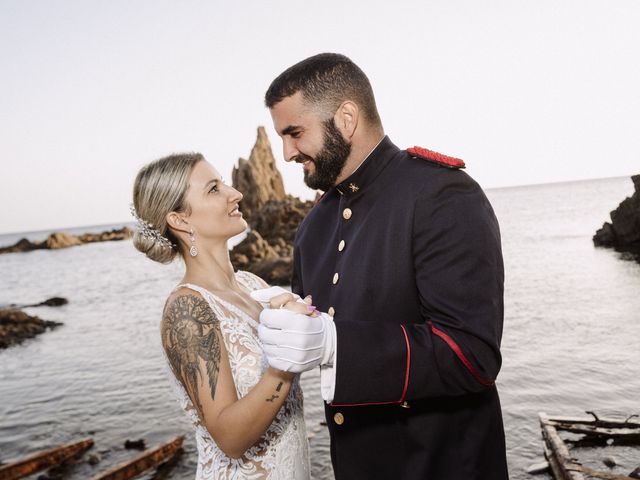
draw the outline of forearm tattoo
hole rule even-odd
[[[275,395],[275,394],[270,397],[272,398],[267,398],[266,401],[268,402],[272,402],[276,399],[279,398],[279,395]],[[281,389],[283,385],[283,382],[279,382],[278,386],[276,388],[276,392],[280,392]]]
[[[183,295],[175,298],[165,306],[161,329],[162,341],[173,372],[185,387],[199,412],[203,416],[202,406],[198,397],[200,383],[205,383],[202,377],[201,362],[205,364],[211,398],[214,398],[218,375],[221,352],[221,347],[215,331],[219,329],[218,320],[204,299],[195,295]]]

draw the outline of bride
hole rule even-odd
[[[162,344],[175,379],[182,406],[194,426],[199,457],[196,479],[308,479],[310,475],[307,438],[303,414],[302,395],[297,376],[268,366],[257,333],[261,305],[250,297],[250,292],[268,287],[263,280],[247,272],[235,272],[230,261],[227,240],[248,228],[238,207],[242,194],[223,182],[218,172],[200,153],[170,155],[144,166],[135,178],[132,212],[138,221],[138,230],[134,235],[134,245],[150,259],[167,264],[179,255],[183,258],[185,266],[184,278],[167,299],[161,324]],[[290,293],[273,298],[270,305],[314,315],[309,298],[297,303]]]

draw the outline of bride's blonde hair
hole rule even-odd
[[[134,247],[152,260],[165,264],[169,263],[174,260],[177,254],[182,254],[182,249],[178,240],[168,226],[166,219],[167,214],[174,211],[189,214],[189,206],[186,202],[186,194],[189,184],[189,178],[196,164],[205,158],[199,153],[182,153],[171,155],[152,162],[141,168],[136,177],[133,189],[133,205],[139,225],[133,236]]]

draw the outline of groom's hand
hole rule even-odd
[[[261,312],[258,333],[263,345],[263,349],[270,366],[283,371],[299,373],[312,369],[319,365],[333,364],[335,331],[335,326],[331,317],[326,312],[314,317],[284,309],[266,309]]]

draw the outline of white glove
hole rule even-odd
[[[260,324],[258,328],[258,335],[263,344],[263,350],[271,367],[284,371],[298,373],[310,370],[320,365],[333,364],[334,350],[335,326],[332,318],[327,313],[320,313],[317,318],[283,309],[264,309],[260,315]]]

